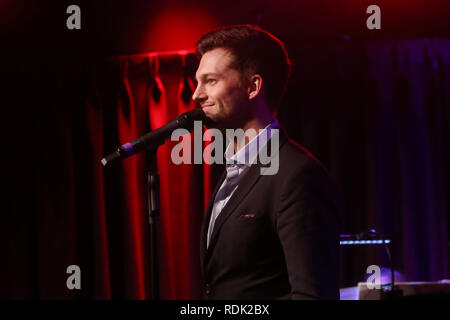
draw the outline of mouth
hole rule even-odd
[[[212,104],[210,105],[202,105],[201,107],[203,110],[211,107],[215,105]]]

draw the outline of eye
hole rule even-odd
[[[208,79],[207,82],[208,84],[212,84],[216,83],[216,79]]]

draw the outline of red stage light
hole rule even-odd
[[[144,34],[144,40],[143,48],[149,48],[149,51],[166,51],[171,50],[194,49],[196,43],[201,36],[212,29],[217,28],[219,25],[217,20],[212,13],[201,7],[191,5],[189,6],[179,4],[160,8],[157,17],[151,21],[147,30]]]

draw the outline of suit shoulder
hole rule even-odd
[[[280,169],[284,168],[284,169],[292,174],[299,171],[308,171],[310,170],[315,171],[319,171],[328,176],[328,171],[326,167],[307,149],[291,139],[287,138],[287,140],[280,150]]]
[[[280,150],[280,174],[283,178],[284,189],[289,190],[301,188],[308,188],[302,191],[308,190],[312,192],[327,193],[334,203],[337,203],[337,185],[321,162],[304,147],[297,143],[289,139]]]

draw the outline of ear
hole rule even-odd
[[[248,91],[248,97],[250,101],[259,95],[262,89],[263,81],[262,77],[258,74],[254,74],[249,80]]]

